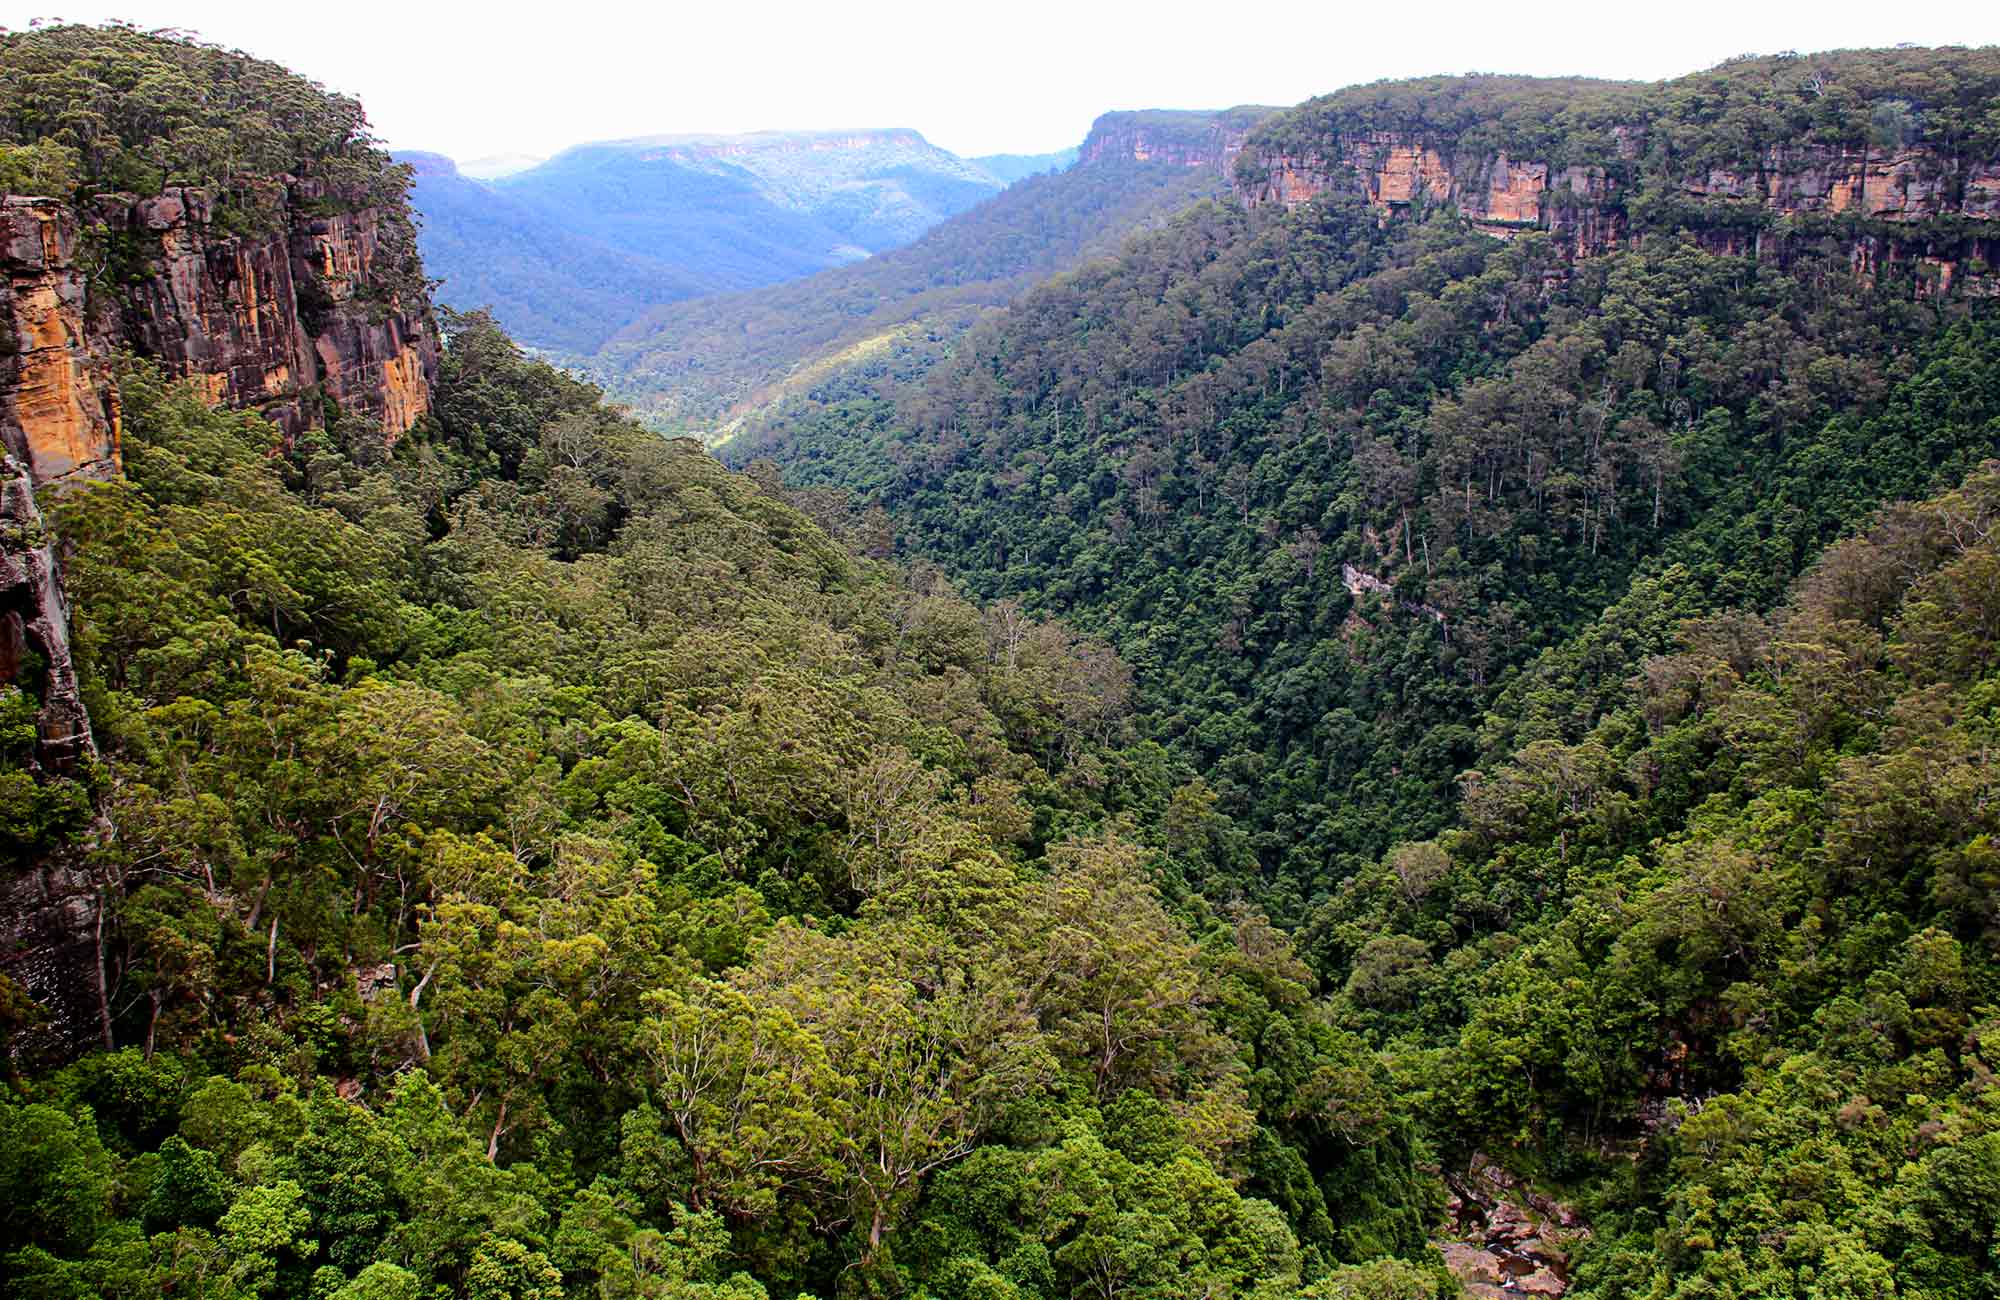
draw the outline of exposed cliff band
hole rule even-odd
[[[391,437],[406,431],[426,412],[439,352],[422,289],[399,293],[391,278],[409,278],[415,252],[394,245],[394,228],[381,208],[351,205],[316,181],[274,182],[282,227],[263,237],[231,235],[219,229],[209,196],[197,189],[172,189],[156,197],[102,196],[90,214],[137,267],[133,281],[120,290],[118,318],[107,323],[106,342],[127,344],[162,363],[172,376],[193,378],[214,403],[262,410],[291,434],[321,422],[314,400],[322,396],[349,413],[376,419]]]
[[[1653,234],[1687,230],[1711,252],[1781,256],[1790,240],[1831,234],[1846,241],[1858,272],[1871,275],[1884,261],[1916,262],[1925,293],[2000,297],[2000,277],[1992,273],[2000,247],[2000,158],[1927,144],[1841,145],[1790,142],[1763,147],[1748,161],[1728,166],[1675,166],[1667,148],[1655,149],[1643,122],[1609,128],[1601,158],[1583,162],[1539,160],[1489,143],[1491,132],[1435,129],[1322,129],[1317,135],[1294,119],[1251,134],[1233,166],[1236,191],[1246,203],[1294,207],[1332,194],[1357,197],[1389,216],[1447,204],[1476,229],[1501,239],[1536,229],[1552,233],[1577,256],[1597,255]]]

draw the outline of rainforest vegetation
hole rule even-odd
[[[1793,228],[1762,257],[1667,206],[1634,206],[1643,240],[1581,259],[1542,233],[1495,241],[1441,206],[1394,217],[1332,195],[1292,211],[1204,201],[1110,257],[1048,282],[905,373],[836,371],[732,449],[744,471],[640,426],[590,385],[525,355],[485,314],[451,315],[430,413],[400,437],[348,412],[292,439],[129,356],[119,364],[124,473],[46,496],[98,758],[67,778],[34,769],[36,674],[0,689],[0,830],[13,883],[56,866],[90,881],[74,1023],[0,975],[8,1079],[0,1097],[0,1274],[10,1295],[291,1300],[726,1298],[1449,1300],[1447,1199],[1488,1162],[1576,1209],[1572,1297],[1994,1300],[2000,1269],[2000,320],[1906,256],[1856,266],[1865,224]],[[1982,121],[1991,52],[1901,51],[1817,59],[1819,76],[1929,121]],[[1654,88],[1584,86],[1577,100],[1715,95],[1791,113],[1799,61],[1783,57]],[[1321,100],[1260,129],[1312,140]]]

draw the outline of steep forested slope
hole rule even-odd
[[[770,423],[729,450],[734,458],[771,453],[800,481],[836,483],[886,503],[911,542],[984,593],[1074,615],[1111,636],[1135,666],[1151,734],[1196,759],[1253,838],[1255,855],[1288,916],[1395,837],[1448,825],[1459,775],[1518,739],[1518,714],[1480,724],[1518,672],[1671,557],[1700,574],[1702,603],[1772,600],[1813,553],[1877,501],[1947,481],[1992,448],[1991,411],[1975,386],[1941,421],[1907,414],[1958,369],[1985,367],[1994,355],[1984,299],[1935,292],[1935,273],[1908,250],[1958,255],[1976,273],[1979,225],[1954,214],[1896,229],[1852,214],[1798,227],[1760,259],[1724,230],[1632,203],[1607,210],[1644,240],[1582,258],[1560,232],[1494,240],[1444,205],[1385,222],[1382,203],[1332,190],[1305,206],[1217,204],[1193,210],[1113,261],[1034,291],[924,383]],[[1283,117],[1252,138],[1283,141],[1300,127]],[[1913,52],[1905,77],[1930,69]]]
[[[1580,677],[1552,690],[1595,724],[1573,741],[1535,740],[1467,792],[1462,831],[1400,849],[1347,883],[1311,926],[1320,958],[1351,968],[1343,995],[1448,1146],[1513,1150],[1515,1164],[1567,1182],[1587,1199],[1596,1233],[1575,1274],[1582,1295],[1990,1295],[2000,1216],[2000,1059],[1992,766],[2000,462],[1987,462],[1960,487],[1923,504],[1890,508],[1862,534],[1831,547],[1769,616],[1739,609],[1680,620],[1659,652],[1629,657],[1630,679],[1609,690]],[[1678,565],[1660,574],[1663,589],[1691,582]],[[1988,366],[1968,377],[1995,391]]]
[[[1175,774],[1157,750],[1122,751],[1125,670],[1104,648],[863,560],[700,450],[637,430],[476,318],[456,321],[433,420],[386,455],[371,425],[279,443],[255,416],[215,412],[136,368],[124,374],[128,474],[63,497],[51,519],[67,546],[78,663],[104,763],[69,782],[36,781],[21,734],[10,732],[9,853],[20,863],[62,854],[98,884],[96,1055],[46,1074],[63,1050],[10,981],[12,1060],[34,1076],[0,1105],[0,1171],[27,1212],[8,1219],[5,1267],[32,1295],[125,1289],[247,1295],[367,1294],[430,1285],[483,1294],[513,1278],[575,1294],[673,1285],[832,1290],[843,1273],[902,1290],[920,1279],[1029,1277],[1070,1292],[1101,1271],[1279,1295],[1339,1261],[1420,1250],[1432,1198],[1360,1043],[1312,1020],[1298,961],[1254,911],[1164,905],[1148,865]],[[1295,1188],[1290,1217],[1227,1176],[1291,1177],[1323,1145],[1319,1175],[1369,1194],[1356,1204]],[[1325,1095],[1331,1070],[1368,1145],[1355,1158],[1299,1097]],[[1124,1215],[1144,1215],[1156,1255],[1122,1256],[1109,1243]],[[1051,1207],[1031,1187],[1086,1174],[1073,1199]]]
[[[1039,288],[979,330],[928,380],[776,414],[732,453],[775,455],[793,481],[840,485],[887,508],[905,540],[989,599],[1016,599],[1106,633],[1135,667],[1136,725],[1204,773],[1175,797],[1171,866],[1211,897],[1246,894],[1300,927],[1302,955],[1330,989],[1325,1015],[1373,1044],[1464,1206],[1453,1267],[1484,1296],[1521,1283],[1595,1297],[1990,1295],[2000,1229],[1993,1009],[2000,987],[1989,864],[1994,510],[2000,441],[2000,325],[1992,317],[1994,52],[1899,51],[1748,61],[1656,88],[1487,78],[1362,88],[1304,106],[1254,133],[1236,172],[1253,205],[1205,204],[1108,262]],[[1493,1159],[1542,1189],[1490,1219]],[[1522,1214],[1549,1227],[1525,1258],[1516,1244]]]
[[[1442,1300],[1457,1294],[1980,1300],[2000,1275],[2000,895],[1992,754],[2000,662],[2000,331],[1991,315],[1983,52],[1904,51],[1738,65],[1653,89],[1493,81],[1365,88],[1276,121],[1237,172],[1259,203],[1202,202],[1112,258],[1041,285],[908,382],[830,382],[759,434],[799,479],[854,487],[889,512],[649,433],[478,316],[445,316],[446,351],[406,428],[322,402],[288,432],[132,357],[115,362],[122,445],[61,488],[15,463],[22,382],[0,365],[7,466],[0,810],[8,943],[1,951],[0,1272],[9,1294],[292,1300],[851,1297]],[[21,34],[43,77],[5,120],[187,60],[236,64],[172,37]],[[150,124],[86,155],[90,115],[61,112],[0,142],[17,173],[146,164]],[[36,719],[55,679],[21,633],[60,617],[94,742],[55,765]],[[336,167],[393,201],[402,179],[336,100],[302,116],[337,132],[292,163]],[[1213,125],[1152,113],[1129,120],[1125,153],[1205,146]],[[1588,110],[1599,92],[1620,111],[1549,143],[1550,95]],[[1526,142],[1601,176],[1493,153]],[[147,280],[96,277],[106,307]]]

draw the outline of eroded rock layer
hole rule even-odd
[[[88,326],[86,273],[79,261],[77,222],[67,206],[53,200],[9,198],[0,203],[0,437],[7,453],[41,484],[113,467],[117,464],[119,420],[115,390],[110,382],[105,349]]]
[[[194,379],[213,402],[264,411],[291,434],[320,422],[319,396],[348,412],[378,420],[391,437],[407,430],[425,411],[438,357],[436,336],[420,291],[406,301],[394,282],[409,279],[413,261],[404,230],[380,208],[353,204],[312,181],[274,182],[270,205],[283,214],[282,229],[266,236],[233,235],[219,228],[210,198],[196,189],[174,189],[146,199],[103,195],[92,213],[136,270],[107,333],[163,363],[172,374]]]
[[[1922,148],[1875,149],[1786,146],[1768,149],[1753,167],[1709,170],[1679,178],[1670,186],[1674,199],[1693,208],[1668,219],[1687,225],[1710,251],[1764,255],[1780,251],[1788,239],[1822,232],[1778,228],[1783,219],[1843,218],[1857,270],[1869,274],[1882,260],[1916,260],[1933,292],[2000,297],[2000,279],[1989,271],[2000,248],[2000,160],[1966,161]],[[1618,133],[1619,158],[1602,165],[1556,165],[1495,150],[1460,149],[1451,139],[1381,131],[1338,135],[1322,150],[1303,153],[1258,152],[1253,141],[1236,170],[1236,188],[1245,201],[1294,207],[1327,195],[1356,195],[1389,215],[1424,205],[1450,205],[1477,229],[1499,238],[1538,228],[1555,234],[1579,256],[1603,253],[1639,237],[1629,204],[1639,187],[1614,173],[1614,168],[1635,176],[1644,134],[1636,128]],[[1997,223],[1989,230],[1957,228],[1941,238],[1925,225],[1954,218]]]

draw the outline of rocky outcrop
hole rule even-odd
[[[1276,110],[1255,105],[1213,112],[1165,110],[1109,113],[1099,116],[1079,150],[1078,161],[1084,165],[1114,161],[1155,162],[1190,168],[1211,168],[1226,174],[1244,147],[1252,129]]]
[[[427,411],[438,346],[407,226],[397,215],[331,193],[317,182],[279,181],[267,193],[277,224],[267,236],[230,234],[218,227],[214,207],[202,191],[176,188],[156,197],[105,196],[84,214],[52,199],[8,198],[0,202],[0,591],[0,684],[22,683],[42,700],[36,760],[46,771],[69,772],[93,751],[88,721],[76,690],[57,552],[45,532],[36,495],[74,480],[117,473],[122,422],[109,359],[118,348],[132,348],[194,383],[211,402],[264,411],[291,435],[320,421],[328,398],[346,411],[377,419],[390,437],[405,431]]]
[[[1769,149],[1754,167],[1709,170],[1681,177],[1670,187],[1683,205],[1664,219],[1689,226],[1714,252],[1780,254],[1793,233],[1777,227],[1783,220],[1846,217],[1879,224],[1878,231],[1850,237],[1857,271],[1868,275],[1889,261],[1918,261],[1925,292],[2000,296],[2000,282],[1988,271],[2000,246],[2000,160],[1964,161],[1919,148],[1888,150],[1788,146]],[[1633,195],[1644,131],[1634,126],[1614,133],[1618,154],[1597,164],[1560,166],[1495,151],[1463,150],[1453,140],[1400,132],[1369,132],[1334,136],[1323,150],[1307,153],[1248,153],[1236,167],[1236,189],[1246,203],[1294,206],[1328,195],[1353,195],[1390,215],[1428,204],[1450,204],[1474,227],[1497,238],[1537,229],[1553,233],[1581,257],[1631,243],[1640,233],[1626,204]],[[1992,233],[1955,231],[1940,245],[1921,225],[1952,217],[1995,222]]]
[[[1756,202],[1786,215],[1802,213],[1853,214],[1869,219],[1894,222],[1916,222],[1954,214],[1983,220],[2000,220],[2000,161],[1964,163],[1918,147],[1892,150],[1838,149],[1771,148],[1756,168],[1737,170],[1716,169],[1682,180],[1682,189],[1689,195]]]
[[[77,225],[68,207],[50,200],[6,199],[0,206],[0,685],[20,686],[39,702],[30,768],[38,779],[74,775],[97,753],[70,649],[70,627],[58,553],[37,502],[37,489],[116,471],[119,463],[119,409],[104,353],[91,336],[86,278],[79,261]],[[35,1038],[59,1052],[101,1033],[94,979],[96,896],[89,877],[66,852],[0,875],[0,970],[35,997],[50,1016]]]
[[[36,505],[33,480],[27,467],[10,454],[0,459],[0,683],[23,685],[40,698],[32,765],[39,777],[74,775],[96,752],[70,650],[68,615],[55,548]],[[51,1051],[57,1055],[102,1033],[96,974],[98,901],[91,876],[79,866],[78,854],[66,848],[34,863],[0,872],[0,971],[28,992],[49,1015],[30,1043],[16,1041],[15,1050]]]
[[[1447,1235],[1433,1242],[1472,1300],[1502,1300],[1509,1296],[1561,1296],[1568,1290],[1570,1256],[1574,1246],[1591,1232],[1572,1208],[1533,1191],[1504,1170],[1476,1155],[1463,1175],[1447,1176]]]
[[[80,864],[81,853],[66,849],[27,866],[0,871],[0,972],[29,993],[47,1017],[28,1034],[17,1034],[10,1046],[17,1065],[26,1057],[61,1062],[85,1044],[107,1041],[98,983],[99,894],[90,873]]]
[[[1600,204],[1614,196],[1616,187],[1602,167],[1553,168],[1543,162],[1510,158],[1505,151],[1460,158],[1449,144],[1393,131],[1340,136],[1325,154],[1256,154],[1237,170],[1238,190],[1249,204],[1276,202],[1290,208],[1328,194],[1355,194],[1385,212],[1401,211],[1419,203],[1452,203],[1471,222],[1498,234],[1543,225],[1550,199],[1560,192],[1579,201]]]
[[[34,761],[44,772],[69,773],[95,752],[70,653],[68,616],[57,555],[36,501],[36,489],[79,477],[115,472],[119,461],[119,410],[103,351],[90,338],[85,277],[78,263],[76,223],[66,207],[53,201],[9,199],[0,204],[0,684],[21,684],[40,700]]]
[[[1328,194],[1354,194],[1389,215],[1425,205],[1452,204],[1477,230],[1504,239],[1525,230],[1546,229],[1567,241],[1578,255],[1602,252],[1625,241],[1627,230],[1618,184],[1603,166],[1552,167],[1544,162],[1510,157],[1505,151],[1462,159],[1445,146],[1403,133],[1376,132],[1341,138],[1328,154],[1251,156],[1237,170],[1237,191],[1251,205],[1274,202],[1291,208]]]
[[[40,484],[117,468],[120,415],[102,340],[93,338],[88,317],[86,276],[79,259],[77,222],[69,209],[55,200],[10,198],[0,201],[0,438],[6,452]]]
[[[322,396],[346,412],[376,419],[391,438],[405,431],[426,412],[439,349],[406,223],[380,207],[360,204],[313,181],[273,181],[268,199],[280,227],[267,235],[233,235],[217,226],[215,206],[200,189],[173,189],[154,197],[101,196],[90,216],[103,227],[129,279],[119,292],[115,319],[103,322],[106,342],[122,342],[161,362],[174,376],[192,378],[213,403],[263,411],[291,435],[320,422]]]
[[[27,468],[11,454],[0,459],[0,683],[24,685],[40,699],[34,761],[45,771],[67,775],[96,752],[70,651],[68,612],[53,540],[45,528],[35,499],[34,482]]]
[[[1443,613],[1427,603],[1397,600],[1394,588],[1388,581],[1348,564],[1342,564],[1342,583],[1351,596],[1359,597],[1365,594],[1372,594],[1408,613],[1426,616],[1441,625],[1447,623]]]

